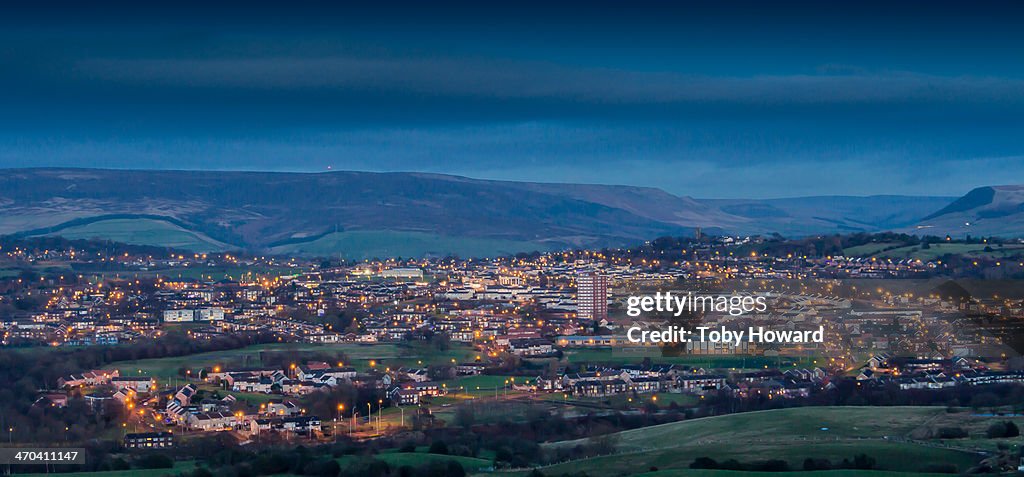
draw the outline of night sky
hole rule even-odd
[[[5,8],[0,17],[0,167],[62,166],[117,168],[316,171],[334,170],[427,171],[496,179],[647,185],[694,197],[781,197],[826,194],[960,195],[974,187],[1024,181],[1024,3],[857,2],[776,3],[592,2],[586,7],[557,7],[554,2],[420,3],[358,7],[304,3],[273,7],[247,4],[225,9],[177,2],[168,7],[92,2],[87,6],[49,4],[31,9]]]

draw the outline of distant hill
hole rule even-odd
[[[975,236],[1024,236],[1024,185],[985,186],[976,188],[942,208],[926,216],[915,224],[915,230],[921,233],[940,235],[948,234],[959,238],[968,234]]]
[[[699,200],[645,187],[493,181],[438,174],[346,172],[310,173],[108,170],[43,168],[0,170],[0,234],[57,235],[207,251],[238,249],[282,254],[337,255],[348,257],[448,255],[476,256],[579,247],[628,246],[663,235],[690,235],[697,226],[710,233],[806,235],[860,231],[871,232],[909,227],[934,211],[951,207],[952,198],[892,196],[856,197],[815,197],[761,200]]]
[[[13,169],[0,171],[0,234],[40,235],[59,234],[133,241],[156,245],[166,236],[169,245],[187,243],[194,249],[241,248],[255,250],[303,251],[364,256],[359,244],[372,243],[373,232],[397,244],[394,233],[406,233],[425,248],[402,248],[406,254],[459,254],[466,245],[477,255],[581,246],[628,245],[658,236],[690,234],[693,226],[717,227],[742,220],[695,201],[650,188],[501,182],[431,174],[344,172],[306,174],[302,173],[56,169]]]
[[[786,236],[800,236],[827,233],[873,232],[900,229],[916,223],[922,217],[954,201],[954,197],[879,195],[862,197],[850,196],[820,196],[772,199],[741,199],[701,200],[706,204],[719,208],[722,212],[750,219],[750,228],[741,230],[747,233],[769,233],[776,232]]]

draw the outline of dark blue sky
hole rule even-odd
[[[773,197],[824,194],[890,194],[959,195],[978,185],[1024,183],[1024,9],[1011,3],[855,2],[776,3],[594,2],[583,8],[546,3],[395,3],[368,8],[306,3],[274,7],[252,5],[216,9],[200,4],[137,7],[130,4],[46,5],[32,9],[5,9],[0,22],[0,167],[55,166],[188,169],[429,171],[499,179],[648,185],[695,197]]]

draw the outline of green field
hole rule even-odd
[[[898,244],[888,243],[873,243],[845,249],[844,255],[854,257],[870,257],[900,259],[905,259],[909,258],[929,261],[948,254],[956,254],[973,257],[1003,258],[1024,255],[1024,246],[1015,244],[1008,244],[1003,246],[983,244],[941,243],[931,244],[929,249],[922,249],[920,245],[896,247],[890,250],[883,250]],[[985,247],[991,247],[991,251],[985,251]]]
[[[733,414],[679,422],[626,431],[619,434],[620,440],[619,447],[625,450],[638,450],[660,446],[683,434],[689,440],[752,440],[769,437],[774,440],[786,437],[808,436],[813,437],[877,437],[906,435],[916,429],[925,421],[945,413],[945,408],[933,407],[906,407],[896,408],[874,407],[805,407]],[[828,427],[828,432],[820,429]]]
[[[952,463],[962,470],[974,465],[977,460],[973,454],[954,450],[934,448],[915,444],[875,441],[841,441],[835,442],[763,443],[759,444],[743,443],[720,443],[711,445],[683,446],[586,459],[544,468],[545,474],[559,475],[565,472],[583,471],[592,476],[609,476],[632,475],[641,469],[648,469],[653,466],[659,469],[686,468],[698,457],[709,456],[720,461],[735,459],[742,462],[764,461],[770,459],[785,459],[793,469],[799,469],[806,457],[826,458],[835,463],[845,458],[852,459],[855,454],[868,454],[894,473],[919,472],[924,465],[930,463]]]
[[[153,477],[169,475],[177,475],[181,473],[189,471],[195,468],[195,461],[181,461],[175,463],[174,467],[169,469],[137,469],[117,471],[81,472],[38,474],[13,474],[18,475],[42,477],[52,475],[57,475],[69,477]]]
[[[343,352],[351,360],[344,365],[367,371],[372,366],[380,368],[406,366],[425,366],[433,364],[450,364],[452,359],[460,362],[473,359],[474,351],[469,346],[453,344],[449,350],[438,351],[425,344],[401,345],[388,343],[372,344],[343,343],[337,344],[285,343],[274,343],[250,346],[238,349],[174,357],[116,362],[112,366],[120,370],[122,376],[137,375],[148,375],[163,381],[173,378],[181,379],[178,370],[184,368],[196,370],[206,367],[221,366],[226,368],[235,367],[256,367],[264,365],[260,359],[260,353],[265,351],[276,352]]]
[[[498,393],[502,393],[506,380],[514,379],[522,384],[531,378],[523,377],[515,377],[499,375],[478,375],[462,377],[447,382],[450,390],[454,390],[463,391],[467,394],[485,396],[489,395],[493,396],[497,387]],[[507,390],[511,393],[511,385]]]
[[[551,248],[543,243],[497,239],[448,236],[418,232],[380,231],[349,231],[332,233],[311,241],[281,245],[271,249],[272,253],[327,256],[339,256],[347,259],[360,260],[378,257],[410,257],[458,255],[464,257],[483,257],[533,251],[546,251]]]
[[[282,352],[325,351],[341,351],[357,362],[367,363],[371,360],[379,360],[383,362],[390,358],[396,358],[401,354],[396,345],[386,344],[373,345],[343,344],[272,343],[245,347],[237,349],[196,354],[184,356],[118,362],[113,365],[120,370],[122,375],[148,375],[165,380],[171,377],[180,377],[177,370],[183,367],[197,370],[204,367],[222,366],[227,367],[257,367],[263,365],[260,359],[260,353],[265,351]]]
[[[132,219],[116,219],[102,220],[82,225],[67,227],[49,235],[58,235],[68,239],[99,239],[138,245],[148,245],[174,248],[204,252],[215,252],[228,250],[234,248],[197,232],[190,231],[169,222],[160,220],[140,218]]]
[[[647,472],[636,475],[644,477],[934,477],[948,474],[921,473],[911,472],[884,471],[848,470],[809,471],[771,472],[753,472],[718,470],[673,469],[663,471]]]
[[[564,472],[584,471],[593,476],[635,474],[655,466],[661,470],[686,469],[696,457],[708,457],[720,461],[731,459],[746,462],[780,459],[788,461],[792,469],[799,469],[805,457],[826,458],[835,463],[861,453],[874,457],[882,469],[903,472],[917,472],[926,463],[953,463],[963,471],[981,458],[976,453],[901,440],[935,420],[958,419],[958,415],[947,415],[945,408],[923,407],[816,407],[744,413],[690,420],[615,433],[613,438],[618,454],[591,458],[542,468],[545,474],[558,475]],[[545,443],[546,447],[573,446],[584,444],[585,440]],[[687,473],[663,473],[653,475],[703,475]],[[965,448],[973,448],[970,439]]]
[[[400,467],[406,465],[417,467],[435,461],[457,461],[469,474],[492,466],[491,460],[480,458],[434,454],[423,452],[411,452],[405,453],[392,451],[388,451],[371,456],[375,459],[385,461],[393,468]],[[359,458],[354,456],[345,456],[338,459],[339,463],[342,468],[342,475],[345,475],[345,468],[358,462]]]

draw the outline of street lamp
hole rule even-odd
[[[344,404],[339,403],[337,406],[338,414],[334,421],[333,431],[335,444],[337,441],[337,420],[342,418],[342,413],[344,409]]]

